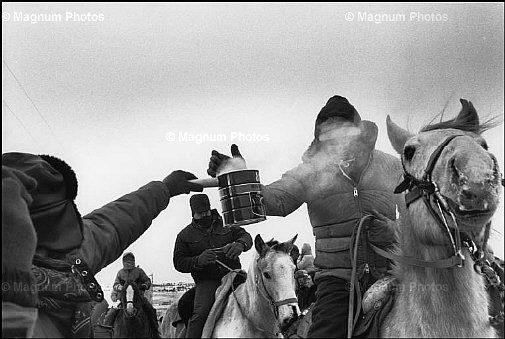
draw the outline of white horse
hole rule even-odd
[[[299,312],[295,290],[294,270],[295,266],[289,254],[293,246],[296,237],[284,243],[280,243],[272,241],[265,243],[259,234],[255,239],[255,248],[257,252],[249,268],[246,282],[238,287],[229,297],[222,315],[215,325],[212,337],[217,338],[244,337],[278,337],[281,331]]]
[[[498,206],[501,187],[499,169],[495,157],[487,151],[487,144],[480,134],[491,124],[480,124],[477,113],[471,103],[461,99],[464,108],[454,120],[425,127],[417,136],[395,125],[388,117],[388,135],[395,149],[401,154],[405,173],[405,182],[396,190],[401,191],[406,189],[407,215],[403,216],[400,229],[400,255],[397,259],[395,274],[400,284],[393,308],[382,326],[381,337],[495,337],[496,333],[490,322],[488,314],[489,303],[483,275],[479,273],[485,265],[484,253],[489,235],[490,220]]]

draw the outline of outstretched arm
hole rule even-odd
[[[286,216],[288,215],[300,207],[306,200],[306,191],[303,185],[299,179],[299,166],[286,173],[278,180],[269,185],[263,187],[264,202],[267,215],[276,216]]]

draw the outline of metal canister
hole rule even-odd
[[[263,193],[261,187],[259,175],[259,171],[255,170],[240,170],[223,174],[218,177],[219,191],[225,227],[236,226],[241,226],[259,222],[266,220],[266,213],[263,201]]]

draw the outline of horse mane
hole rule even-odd
[[[278,242],[280,241],[274,240],[273,238],[267,242],[266,243],[271,249],[272,250],[279,252],[283,252],[289,254],[290,250],[290,249],[287,244],[283,243]]]
[[[443,115],[443,111],[435,116],[431,121],[431,122],[421,128],[420,132],[424,132],[436,130],[447,129],[456,129],[467,132],[471,132],[480,135],[486,131],[498,126],[503,123],[501,116],[494,116],[489,118],[485,121],[481,123],[478,118],[477,112],[470,102],[470,106],[466,108],[470,111],[470,119],[467,114],[466,118],[460,118],[461,114],[465,111],[465,107],[461,110],[459,115],[451,120],[435,123],[432,122],[439,116]]]

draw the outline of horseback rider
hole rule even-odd
[[[204,194],[197,194],[190,197],[190,205],[193,218],[192,222],[178,234],[176,241],[173,260],[175,268],[182,273],[191,273],[195,283],[194,313],[190,319],[186,333],[186,338],[197,338],[201,337],[204,326],[215,299],[215,293],[221,282],[221,278],[226,275],[229,271],[218,263],[218,261],[232,269],[241,269],[239,255],[243,252],[248,251],[252,246],[252,237],[243,228],[235,226],[224,229],[222,219],[216,209],[211,209],[209,198]]]
[[[369,242],[383,248],[390,246],[394,241],[395,222],[389,222],[385,216],[392,220],[396,219],[395,204],[402,212],[404,203],[400,196],[392,194],[403,173],[399,159],[375,149],[378,129],[374,122],[362,120],[358,112],[343,96],[331,97],[317,116],[313,141],[303,156],[301,164],[284,174],[280,180],[262,187],[267,215],[278,216],[288,216],[306,202],[316,241],[315,245],[316,253],[314,263],[316,270],[317,299],[313,309],[312,322],[308,337],[346,337],[347,331],[350,297],[349,287],[353,266],[349,248],[357,248],[357,261],[355,265],[363,290],[385,274],[388,268],[387,261],[378,255],[368,246]],[[207,174],[214,176],[219,168],[230,157],[213,150]],[[232,145],[232,157],[242,157],[236,145]],[[356,244],[358,229],[365,230]],[[361,218],[369,215],[378,215],[374,220]]]
[[[123,268],[119,270],[116,276],[113,286],[113,290],[120,292],[122,291],[123,287],[127,281],[134,282],[139,288],[143,297],[144,295],[144,291],[148,290],[151,286],[151,281],[142,268],[135,266],[135,257],[132,252],[128,252],[123,255]]]
[[[138,286],[141,297],[145,299],[147,305],[153,308],[150,302],[145,297],[145,291],[151,288],[151,282],[150,278],[146,274],[143,269],[138,266],[135,266],[135,255],[131,252],[124,253],[122,258],[123,264],[123,268],[118,271],[113,286],[111,294],[111,298],[113,302],[121,299],[121,294],[123,293],[123,289],[126,282],[133,282]],[[119,309],[125,306],[120,303],[115,307],[111,307],[105,317],[104,324],[112,324]],[[155,310],[148,314],[156,314]]]
[[[20,153],[7,153],[2,155],[2,168],[4,184],[4,167],[12,173],[16,172],[33,179],[26,182],[17,178],[18,189],[8,192],[2,190],[2,197],[10,200],[6,214],[10,219],[2,222],[2,249],[10,248],[13,252],[8,254],[3,250],[2,261],[2,304],[4,311],[5,301],[10,301],[21,307],[36,307],[38,314],[32,333],[34,337],[91,337],[90,315],[92,301],[103,301],[103,293],[94,275],[118,258],[124,250],[147,230],[156,216],[167,207],[171,197],[192,191],[202,191],[204,187],[187,181],[196,177],[188,172],[174,171],[162,181],[153,181],[137,190],[82,217],[79,212],[74,201],[77,194],[77,180],[74,171],[62,160],[51,156]],[[16,327],[24,331],[23,324],[15,321],[20,318],[18,309],[9,309],[9,314],[2,313],[2,329]],[[17,250],[12,249],[11,244],[18,244],[21,240],[24,244]],[[17,208],[15,203],[24,201],[24,207]],[[15,174],[7,177],[11,182],[17,179]],[[19,286],[27,286],[23,293],[19,292]],[[16,298],[4,298],[12,295]],[[26,189],[20,190],[21,184]]]

